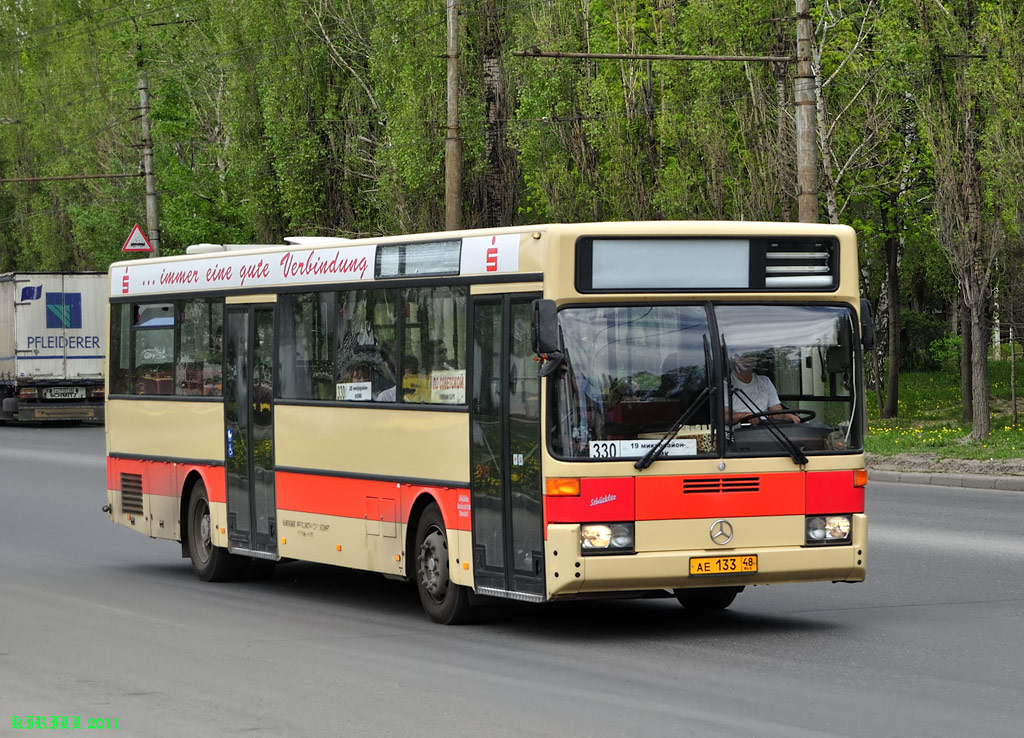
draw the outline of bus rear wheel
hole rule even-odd
[[[193,488],[188,510],[188,548],[192,566],[201,581],[225,581],[237,578],[246,560],[231,554],[225,549],[212,544],[209,500],[204,483],[198,480]]]
[[[449,552],[446,528],[438,506],[432,504],[424,511],[417,526],[415,541],[415,564],[414,575],[421,602],[428,616],[436,622],[443,624],[457,624],[467,622],[471,613],[470,590],[451,581],[449,566]]]
[[[729,607],[744,587],[722,587],[678,589],[673,593],[681,605],[687,610],[696,614],[703,614],[720,611]]]

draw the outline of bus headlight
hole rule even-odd
[[[819,544],[835,544],[849,541],[852,525],[852,515],[830,515],[828,516],[811,516],[806,519],[806,543],[810,545]]]
[[[593,554],[631,553],[634,548],[634,523],[604,523],[600,524],[581,524],[581,550],[584,555]]]

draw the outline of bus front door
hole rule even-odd
[[[226,443],[225,455],[229,550],[258,558],[277,559],[273,428],[274,307],[262,305],[229,306],[226,320],[224,383]]]
[[[480,593],[515,597],[521,599],[544,599],[545,585],[540,459],[540,385],[530,339],[531,302],[536,296],[476,297],[473,308],[473,349],[471,425],[471,481],[475,586]]]

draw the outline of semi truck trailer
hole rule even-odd
[[[0,422],[104,421],[104,388],[105,320],[107,281],[104,273],[19,273],[0,273]]]

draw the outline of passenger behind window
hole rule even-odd
[[[433,370],[452,370],[456,368],[448,361],[448,349],[443,339],[436,339],[431,341],[433,360]]]
[[[368,368],[364,365],[359,365],[354,367],[353,367],[348,371],[343,379],[343,382],[348,383],[357,383],[369,381],[369,373]]]
[[[403,402],[410,403],[418,403],[427,402],[429,397],[429,378],[421,373],[419,363],[415,356],[410,355],[403,358],[403,376],[402,380],[403,392]]]
[[[429,380],[419,373],[419,363],[417,357],[410,355],[403,356],[402,403],[421,403],[427,401],[429,389]],[[380,392],[375,399],[380,402],[396,402],[396,384]]]
[[[337,400],[356,401],[383,401],[380,396],[389,390],[381,391],[380,387],[392,387],[395,382],[393,373],[386,353],[382,350],[369,347],[358,352],[343,369],[337,387]]]

